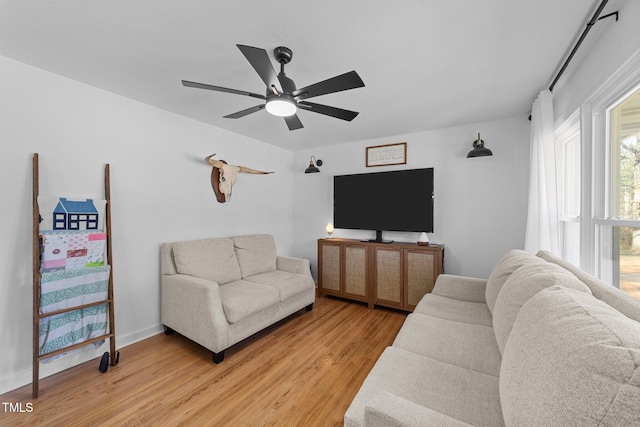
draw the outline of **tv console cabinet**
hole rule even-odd
[[[370,309],[377,305],[408,311],[412,311],[423,296],[431,291],[439,274],[443,272],[444,245],[421,246],[414,243],[381,243],[339,238],[324,238],[318,240],[318,296],[329,295],[367,303]]]

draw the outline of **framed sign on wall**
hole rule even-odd
[[[407,162],[407,143],[404,142],[399,143],[367,147],[366,150],[366,167],[406,164]]]

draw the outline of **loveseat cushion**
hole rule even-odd
[[[275,270],[247,277],[244,280],[273,287],[278,289],[280,301],[283,301],[297,294],[307,291],[315,286],[312,279],[309,274],[298,274],[277,270]]]
[[[504,351],[500,377],[500,393],[505,423],[509,426],[623,426],[640,425],[640,325],[594,297],[581,291],[555,286],[535,294],[520,310]]]
[[[493,326],[498,347],[503,352],[517,315],[524,303],[534,295],[543,289],[556,285],[579,290],[590,295],[591,293],[588,287],[569,272],[557,265],[545,262],[544,266],[533,263],[524,265],[516,270],[506,281],[497,298],[493,312]]]
[[[447,320],[413,312],[415,313],[409,314],[395,340],[393,346],[444,362],[489,375],[499,376],[501,357],[492,327],[487,326]]]
[[[258,274],[276,270],[276,258],[277,258],[275,241],[273,235],[263,234],[241,236],[233,237],[233,242],[243,278]]]
[[[251,315],[278,304],[280,300],[279,292],[277,288],[243,280],[233,281],[219,287],[220,296],[223,309],[228,322],[232,324],[236,323]]]
[[[458,299],[449,298],[433,294],[426,294],[418,303],[413,312],[454,321],[482,325],[492,327],[492,317],[487,306],[487,304],[483,303],[463,301]]]
[[[345,414],[344,421],[346,427],[363,425],[365,414],[365,406],[385,408],[389,401],[406,400],[453,418],[475,426],[503,426],[499,395],[499,381],[497,377],[476,372],[426,357],[395,347],[387,347],[375,364]]]
[[[223,284],[241,279],[241,271],[234,249],[233,240],[226,238],[217,238],[215,239],[210,239],[187,241],[175,243],[173,247],[173,253],[177,272],[181,274],[185,274],[201,278]]]
[[[522,250],[515,249],[506,253],[498,262],[491,272],[486,284],[485,297],[487,305],[491,313],[493,313],[495,303],[502,287],[514,271],[526,264],[535,263],[542,264],[546,263],[539,258]]]

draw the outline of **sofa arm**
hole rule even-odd
[[[216,353],[228,348],[228,324],[223,310],[218,283],[192,276],[180,274],[162,275],[162,323],[167,326],[212,351]]]
[[[364,421],[363,425],[369,427],[396,427],[419,426],[466,427],[471,427],[471,425],[431,409],[401,398],[397,398],[390,402],[377,407],[366,406],[364,412]]]
[[[459,300],[470,302],[486,303],[485,294],[487,279],[447,274],[440,274],[437,279],[433,289],[432,294]]]
[[[276,269],[279,270],[299,274],[307,274],[311,275],[310,268],[310,262],[306,259],[281,256],[277,256],[276,261]]]

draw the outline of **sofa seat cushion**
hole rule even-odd
[[[492,317],[486,303],[480,303],[464,301],[432,294],[426,294],[415,307],[414,312],[440,318],[459,322],[475,324],[487,326],[492,326]]]
[[[242,274],[242,279],[253,275],[275,270],[277,257],[275,240],[272,235],[264,234],[233,237],[233,241],[235,250]]]
[[[432,359],[395,347],[387,347],[370,372],[345,415],[345,426],[362,426],[365,415],[365,407],[384,407],[388,401],[403,399],[463,422],[477,426],[503,426],[499,395],[499,380],[494,376],[480,373]]]
[[[524,303],[534,295],[543,289],[556,285],[579,290],[591,295],[590,289],[572,274],[564,269],[554,264],[545,262],[544,267],[534,264],[524,265],[515,271],[507,280],[500,291],[493,310],[493,325],[496,339],[501,352],[503,351],[517,315]]]
[[[375,407],[365,406],[364,424],[368,427],[406,427],[410,426],[423,427],[429,427],[433,426],[444,427],[472,427],[471,425],[438,412],[392,395],[388,395],[388,399],[383,402],[377,402],[381,404]]]
[[[448,274],[442,274],[438,275],[432,291],[433,294],[449,298],[472,302],[486,303],[485,297],[487,280],[485,279]]]
[[[547,263],[540,258],[521,250],[514,249],[506,253],[498,262],[491,272],[486,284],[485,299],[491,313],[493,313],[495,303],[502,287],[514,271],[526,264],[530,265],[535,264],[543,265]]]
[[[500,379],[500,392],[506,425],[515,426],[531,425],[542,426],[640,426],[640,325],[591,295],[580,291],[555,286],[541,291],[524,304],[518,315],[504,351]]]
[[[496,342],[494,333],[492,328],[488,326],[457,322],[412,312],[406,319],[394,342],[393,346],[444,362],[482,373],[498,377],[500,372],[501,355]]]
[[[280,301],[283,301],[299,293],[307,291],[315,286],[314,285],[313,281],[309,275],[291,273],[279,270],[276,270],[268,272],[254,275],[245,278],[244,280],[259,284],[273,287],[278,289]]]
[[[181,274],[185,274],[201,278],[223,284],[241,279],[241,272],[235,252],[232,239],[222,238],[206,239],[180,242],[173,245],[173,253],[177,272]]]
[[[277,305],[280,300],[279,292],[277,288],[243,280],[239,280],[234,282],[228,283],[219,287],[222,306],[228,322],[232,324],[236,323],[253,314],[261,311],[271,306]]]

